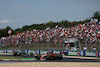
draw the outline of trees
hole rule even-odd
[[[8,30],[12,28],[8,26],[4,29],[0,29],[0,38],[6,36],[10,35],[8,34]]]
[[[100,20],[100,11],[96,11],[93,15],[92,19],[93,18],[97,18],[96,19]]]

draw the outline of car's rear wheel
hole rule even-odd
[[[17,56],[17,52],[14,52],[13,55],[16,56]]]
[[[50,56],[52,57],[49,59],[53,60],[54,58],[54,56]]]
[[[41,54],[38,54],[37,56],[37,60],[40,60]]]
[[[61,54],[59,55],[58,56],[59,61],[60,60],[64,59],[63,58]]]
[[[31,58],[33,55],[32,51],[30,54]]]
[[[51,59],[51,55],[47,55],[46,60],[50,60]]]

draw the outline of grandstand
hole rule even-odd
[[[75,26],[73,26],[69,28],[61,28],[63,27],[51,28],[49,27],[44,30],[38,30],[34,29],[30,31],[27,30],[22,32],[23,33],[20,33],[16,35],[11,35],[7,37],[1,37],[0,40],[0,48],[1,48],[7,49],[5,48],[13,49],[17,49],[15,48],[20,49],[52,49],[50,48],[55,49],[64,49],[63,44],[64,46],[64,40],[67,39],[72,38],[77,39],[79,40],[82,47],[81,49],[83,49],[84,45],[85,46],[89,49],[87,50],[92,50],[92,47],[96,47],[96,50],[100,50],[100,49],[98,49],[100,46],[100,22],[98,21],[94,21],[94,20],[88,23],[80,24],[79,24]]]

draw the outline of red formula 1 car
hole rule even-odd
[[[60,52],[60,54],[55,54],[51,52],[46,52],[48,53],[41,56],[40,54],[37,55],[37,59],[40,60],[50,60],[57,59],[62,60],[63,58]]]

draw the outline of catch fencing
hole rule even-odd
[[[41,40],[40,38],[36,39],[39,41],[33,41],[29,40],[28,42],[23,41],[19,41],[17,44],[13,43],[7,43],[9,44],[5,43],[0,43],[0,49],[27,49],[38,50],[36,49],[41,50],[46,50],[50,49],[57,50],[63,49],[64,51],[65,47],[66,44],[65,43],[65,38],[63,37],[58,37],[52,38],[48,40],[44,37],[42,41]],[[88,39],[75,38],[78,39],[80,42],[81,48],[80,46],[81,50],[84,50],[84,46],[85,48],[86,46],[88,51],[92,51],[93,49],[93,47],[97,49],[94,51],[100,51],[100,39],[97,39],[96,42],[93,42]],[[70,50],[69,48],[68,50]],[[77,50],[79,50],[78,48]]]

